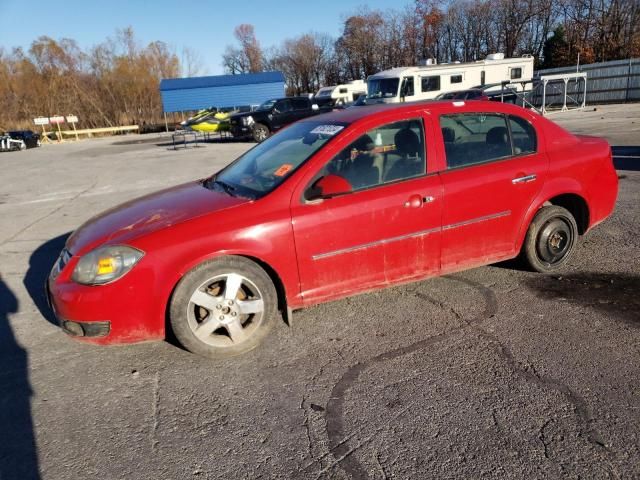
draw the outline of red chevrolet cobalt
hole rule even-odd
[[[612,213],[617,194],[617,180],[608,143],[600,138],[573,135],[532,111],[493,102],[448,102],[369,106],[321,115],[297,122],[257,146],[214,175],[143,197],[112,209],[88,221],[69,238],[48,279],[49,296],[59,322],[67,333],[97,343],[122,343],[164,338],[168,327],[185,347],[196,354],[217,358],[243,353],[259,345],[277,321],[279,310],[287,318],[294,309],[400,283],[414,281],[521,256],[535,272],[552,272],[567,263],[580,237]]]

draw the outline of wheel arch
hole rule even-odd
[[[287,291],[284,283],[279,273],[266,261],[258,257],[240,252],[217,252],[204,258],[200,258],[186,265],[172,281],[172,285],[169,293],[166,297],[164,312],[165,310],[164,328],[165,326],[165,338],[171,330],[169,317],[172,299],[178,285],[184,276],[190,271],[202,263],[225,257],[241,257],[253,262],[263,268],[273,283],[276,290],[278,307],[288,324],[291,322],[289,304],[287,300]]]
[[[584,191],[581,185],[575,179],[559,179],[554,182],[548,182],[545,187],[531,204],[522,222],[516,244],[516,251],[520,251],[522,247],[526,233],[538,210],[545,206],[552,205],[560,206],[567,209],[574,217],[578,226],[578,231],[579,235],[583,235],[588,231],[591,219],[591,215],[588,202]]]
[[[590,214],[588,205],[585,199],[581,195],[574,193],[567,193],[557,195],[547,200],[543,205],[553,205],[562,207],[568,210],[574,218],[578,227],[578,234],[583,235],[588,231],[590,220]]]

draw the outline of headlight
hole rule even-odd
[[[98,248],[88,253],[81,258],[75,268],[72,275],[72,280],[78,283],[88,285],[95,285],[104,284],[115,280],[121,277],[125,274],[143,257],[144,253],[134,248],[126,246],[108,246]]]

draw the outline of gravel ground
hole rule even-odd
[[[110,347],[88,346],[65,336],[54,323],[43,299],[42,284],[68,233],[93,214],[134,197],[213,172],[252,145],[238,142],[217,143],[176,151],[170,148],[170,137],[128,137],[65,143],[22,152],[0,154],[1,173],[0,209],[0,479],[41,479],[324,478],[384,479],[399,478],[640,478],[640,329],[640,197],[640,104],[556,114],[550,117],[574,131],[605,136],[616,147],[621,189],[615,214],[583,240],[566,272],[550,276],[522,272],[509,265],[494,265],[296,311],[292,328],[281,325],[261,348],[224,362],[201,359],[166,342]]]

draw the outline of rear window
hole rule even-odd
[[[489,113],[474,113],[467,114],[444,115],[440,117],[440,125],[444,142],[447,164],[447,168],[455,168],[488,162],[513,155],[507,122],[504,115]]]
[[[305,99],[299,99],[294,98],[292,101],[293,109],[296,110],[308,109],[310,103],[309,100]]]
[[[446,153],[447,168],[456,168],[537,152],[537,141],[535,129],[527,120],[517,116],[508,116],[492,113],[471,113],[467,114],[444,115],[440,117],[440,125]]]
[[[509,124],[511,132],[514,152],[515,155],[531,153],[536,152],[537,148],[537,140],[535,130],[531,124],[522,118],[514,116],[509,116]]]

